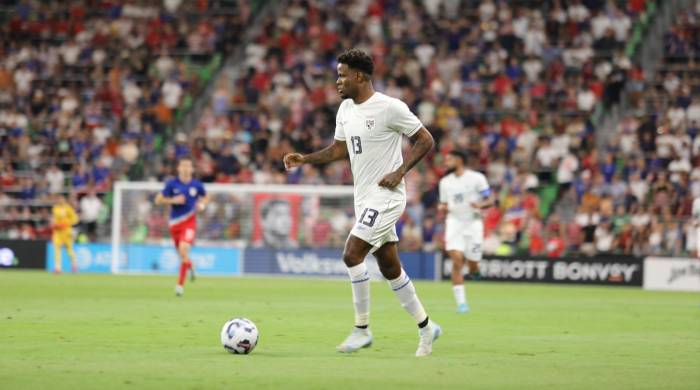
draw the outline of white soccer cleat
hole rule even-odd
[[[432,352],[432,346],[433,342],[439,338],[442,332],[441,327],[437,324],[430,320],[428,324],[423,328],[419,329],[419,345],[415,355],[418,357],[429,356]]]
[[[343,353],[351,353],[356,351],[362,348],[366,348],[371,346],[373,338],[372,339],[372,334],[369,328],[363,329],[355,327],[351,333],[341,344],[336,347],[337,351]]]
[[[181,285],[176,285],[175,290],[175,295],[178,296],[178,297],[183,295],[184,293],[184,287]]]

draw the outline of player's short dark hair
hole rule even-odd
[[[350,49],[340,54],[337,58],[338,63],[345,64],[350,68],[361,71],[366,74],[372,76],[374,69],[374,64],[372,58],[366,53],[358,49]]]
[[[465,164],[467,163],[467,154],[464,152],[460,150],[456,150],[456,149],[451,151],[447,154],[449,154],[460,159],[464,165]]]

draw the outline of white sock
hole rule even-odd
[[[369,325],[370,284],[370,278],[364,261],[362,264],[347,268],[351,282],[353,297],[353,301],[355,309],[355,326],[365,326]]]
[[[464,285],[462,284],[458,284],[460,285],[453,285],[453,291],[454,295],[457,305],[467,304],[466,303],[466,299]]]
[[[403,269],[402,269],[399,277],[389,281],[390,286],[398,298],[402,306],[413,318],[419,324],[427,318],[427,315],[421,303],[416,294],[415,287]]]

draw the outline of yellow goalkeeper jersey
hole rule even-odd
[[[68,204],[58,204],[53,206],[52,211],[52,216],[54,228],[55,231],[70,231],[72,226],[79,222],[79,219],[74,209]]]

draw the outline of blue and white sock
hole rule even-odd
[[[389,284],[399,300],[402,306],[413,318],[419,324],[425,321],[427,317],[427,315],[421,303],[416,294],[416,291],[414,286],[410,279],[402,268],[401,275],[397,278],[389,281]]]
[[[362,264],[347,268],[351,282],[353,297],[353,302],[355,310],[355,325],[359,327],[364,327],[369,325],[370,286],[370,278],[364,261]]]

